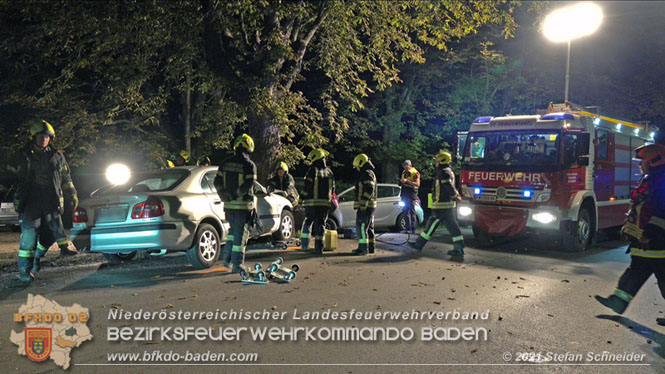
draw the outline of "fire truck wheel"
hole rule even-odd
[[[492,244],[492,240],[488,233],[478,228],[475,224],[472,228],[473,233],[480,247],[490,247]]]
[[[577,221],[573,221],[565,228],[561,231],[562,250],[569,252],[580,252],[586,250],[589,246],[591,242],[593,227],[591,216],[588,209],[582,208],[579,213]]]

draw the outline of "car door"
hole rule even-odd
[[[375,226],[386,227],[395,225],[398,216],[401,211],[399,206],[400,196],[400,191],[399,187],[390,185],[377,185],[377,208],[375,211]]]
[[[220,220],[225,221],[224,205],[215,188],[214,181],[217,171],[213,170],[205,173],[201,181],[201,187],[204,193],[213,212]]]
[[[343,223],[343,227],[348,228],[355,227],[356,223],[356,212],[353,206],[353,202],[355,198],[355,187],[351,187],[338,195],[339,204],[339,208],[341,212]]]

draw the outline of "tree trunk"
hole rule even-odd
[[[184,127],[185,149],[190,156],[190,162],[192,157],[191,148],[191,111],[192,113],[191,104],[191,78],[188,73],[186,80],[186,88],[184,104],[183,109]]]
[[[251,110],[248,114],[248,133],[253,139],[255,144],[255,148],[251,157],[257,168],[257,177],[259,182],[265,185],[269,177],[278,161],[278,156],[280,152],[280,131],[279,127],[272,123],[269,118],[262,117],[255,114],[257,112]]]

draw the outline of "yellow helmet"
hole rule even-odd
[[[174,161],[168,160],[166,160],[167,166],[169,168],[174,168],[175,166],[176,165],[172,162]]]
[[[450,153],[445,151],[441,151],[443,152],[439,152],[435,157],[436,160],[441,164],[448,164],[452,161],[452,157]]]
[[[356,167],[362,168],[369,160],[369,158],[366,154],[362,153],[363,154],[359,154],[354,158],[353,162],[353,166]]]
[[[36,121],[31,125],[30,130],[31,137],[33,137],[38,134],[40,133],[44,133],[50,136],[52,141],[55,137],[55,134],[54,129],[51,124],[44,120],[38,120],[40,121]]]
[[[241,147],[245,149],[250,152],[250,153],[254,151],[254,142],[252,138],[248,135],[246,134],[242,134],[234,141],[233,148],[235,150],[239,147]]]
[[[283,170],[288,173],[288,165],[284,162],[280,162],[277,167],[276,170]]]
[[[309,154],[307,158],[309,162],[314,162],[327,156],[328,152],[320,148],[319,148],[312,150]]]
[[[186,161],[184,162],[189,162],[189,157],[190,159],[189,153],[185,150],[181,150],[179,153],[179,155]]]

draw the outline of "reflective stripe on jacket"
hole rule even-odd
[[[369,168],[360,171],[360,174],[355,184],[355,190],[354,209],[358,209],[377,208],[377,196],[376,177],[373,171]]]
[[[254,187],[254,183],[257,179],[256,172],[256,167],[254,163],[246,152],[239,151],[233,156],[223,161],[218,170],[214,183],[218,193],[224,204],[225,209],[246,210],[251,210],[255,208]]]
[[[308,170],[304,179],[304,185],[301,196],[303,202],[303,206],[330,206],[335,185],[334,182],[334,176],[331,170],[327,167],[312,166]]]
[[[458,195],[458,193],[455,188],[455,177],[451,167],[440,167],[437,172],[432,188],[432,209],[450,209],[455,207]]]

